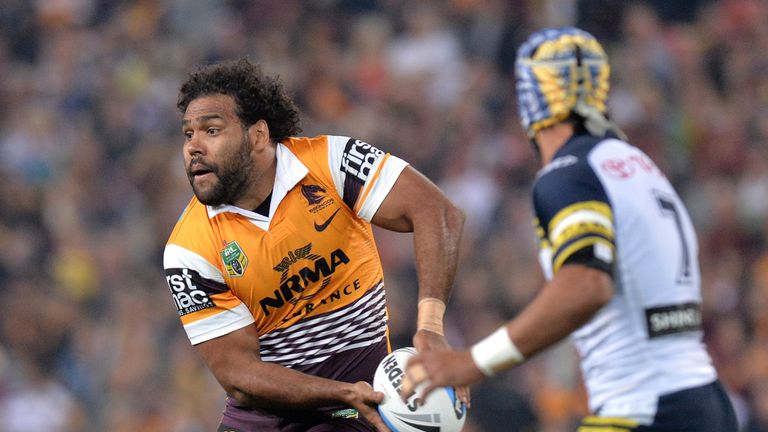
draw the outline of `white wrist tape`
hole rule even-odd
[[[418,305],[417,326],[417,330],[427,330],[444,336],[443,319],[446,308],[445,303],[439,299],[429,297],[431,298],[425,298],[419,301]]]
[[[489,336],[472,346],[471,353],[475,365],[488,377],[523,362],[525,359],[523,355],[515,345],[509,336],[506,326],[502,326]]]

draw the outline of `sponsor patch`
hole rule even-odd
[[[341,165],[341,170],[345,172],[349,176],[354,176],[363,183],[366,182],[371,173],[371,170],[377,160],[384,155],[384,152],[369,144],[358,139],[350,138],[346,145],[342,158]]]
[[[242,250],[237,241],[229,242],[220,253],[223,263],[228,275],[231,277],[239,277],[243,276],[248,263],[248,258]]]
[[[280,309],[288,303],[295,305],[302,301],[311,300],[317,294],[317,290],[325,288],[330,282],[331,277],[339,266],[347,264],[351,261],[342,249],[334,250],[327,258],[311,253],[311,243],[288,253],[290,254],[275,266],[273,270],[282,272],[281,282],[278,288],[273,291],[273,295],[260,298],[259,303],[265,316],[269,316],[272,309]],[[292,265],[302,259],[310,260],[306,265],[289,274]],[[319,288],[315,285],[321,280]],[[304,292],[311,287],[310,292]]]
[[[614,158],[603,161],[600,166],[601,171],[614,178],[622,180],[630,178],[637,174],[642,173],[655,174],[663,177],[663,175],[649,157],[643,154],[636,154],[620,158]]]
[[[354,207],[363,186],[368,179],[374,166],[378,159],[384,156],[384,152],[369,144],[351,137],[346,145],[342,157],[340,170],[346,173],[344,185],[344,201],[350,209]]]
[[[651,338],[689,331],[696,331],[701,330],[701,318],[700,305],[697,303],[686,303],[677,305],[665,306],[650,308],[645,310],[647,325],[649,336]]]
[[[359,412],[355,409],[349,408],[347,409],[343,409],[335,411],[331,413],[331,418],[354,419],[359,418]]]
[[[227,291],[228,287],[224,284],[202,278],[197,271],[184,268],[174,268],[170,269],[166,269],[166,279],[179,315],[182,316],[215,306],[209,295]]]
[[[312,244],[311,242],[294,250],[290,250],[287,255],[282,258],[280,262],[273,267],[274,271],[283,273],[281,280],[282,283],[287,277],[287,272],[290,266],[303,259],[307,259],[313,261],[319,259],[320,255],[311,253],[312,248]]]

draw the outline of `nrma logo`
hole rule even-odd
[[[350,260],[342,249],[337,249],[332,252],[328,258],[322,257],[315,260],[308,265],[289,275],[282,281],[278,289],[273,290],[273,296],[269,296],[262,298],[259,302],[261,309],[265,316],[269,316],[274,309],[279,309],[285,306],[285,304],[292,301],[296,295],[301,293],[312,284],[317,282],[322,278],[329,278],[336,270],[339,266],[348,264]]]

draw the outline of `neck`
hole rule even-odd
[[[569,123],[559,123],[551,127],[542,130],[536,133],[535,139],[541,151],[542,165],[545,166],[551,161],[556,153],[574,133],[574,127]]]
[[[275,146],[266,146],[262,154],[255,155],[255,160],[251,178],[246,192],[232,204],[238,207],[251,210],[257,208],[273,190],[276,177],[276,167],[277,163],[276,158]]]

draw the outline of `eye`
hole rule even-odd
[[[217,128],[209,127],[206,132],[209,136],[215,136],[219,134],[220,130]]]
[[[183,131],[184,136],[187,141],[191,140],[193,133],[191,130],[185,130],[187,131]]]

